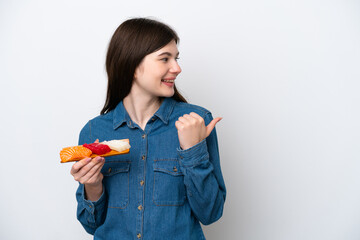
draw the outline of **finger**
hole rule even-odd
[[[99,139],[96,139],[94,143],[99,143]]]
[[[178,120],[180,122],[184,124],[186,124],[188,121],[186,118],[182,116],[183,117],[179,117]]]
[[[202,117],[196,113],[195,112],[191,112],[190,115],[192,118],[198,120],[196,121],[202,125],[205,125],[205,121],[204,121],[203,117]]]
[[[176,120],[175,125],[177,129],[178,130],[182,130],[183,128],[183,123],[179,121],[177,121]]]
[[[102,181],[103,177],[103,174],[100,172],[95,174],[94,175],[86,181],[88,182],[86,183],[90,184],[94,184],[99,182]]]
[[[201,122],[202,118],[199,116],[200,118],[195,117],[188,114],[186,114],[183,116],[187,121],[187,123],[194,124],[198,122]]]
[[[81,168],[88,164],[91,160],[91,158],[85,158],[81,160],[73,164],[73,165],[70,172],[72,175],[77,173]]]
[[[191,116],[198,119],[203,119],[201,116],[194,112],[191,112],[190,115]]]
[[[213,119],[206,127],[206,137],[208,137],[214,128],[217,123],[221,120],[223,119],[220,117],[217,118]]]
[[[184,114],[182,117],[186,119],[192,119],[192,117],[188,114]]]
[[[79,179],[79,182],[83,183],[81,184],[88,183],[92,183],[92,181],[95,182],[98,177],[105,162],[104,160],[98,160],[101,162],[96,163],[86,174]]]
[[[76,172],[73,175],[75,180],[78,181],[84,176],[98,163],[99,163],[99,156],[98,156],[93,159],[90,159],[90,161]]]
[[[89,177],[87,181],[89,183],[94,183],[98,181],[99,180],[100,180],[99,178],[103,179],[101,178],[103,177],[99,175],[102,175],[101,171],[104,164],[100,164],[102,165],[99,165],[97,169],[95,170],[93,174],[90,174],[89,172]]]
[[[83,183],[84,181],[84,179],[88,179],[88,174],[90,173],[88,172],[94,171],[92,169],[97,166],[102,164],[101,159],[100,157],[96,157],[87,165],[82,168],[79,172],[73,175],[75,180],[80,182]],[[92,176],[93,172],[91,174]]]
[[[103,159],[99,165],[99,167],[95,173],[95,174],[100,172],[105,163],[105,159],[103,157]]]

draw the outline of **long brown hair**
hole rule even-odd
[[[115,31],[110,41],[106,58],[106,69],[108,77],[107,96],[103,109],[101,110],[101,114],[104,114],[114,109],[130,92],[132,85],[135,71],[145,56],[158,50],[174,40],[177,44],[180,40],[175,31],[165,24],[155,20],[144,18],[133,18],[122,23]],[[187,102],[174,86],[175,94],[171,97],[178,101]]]

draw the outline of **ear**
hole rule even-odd
[[[137,78],[138,73],[139,75],[138,70],[139,72],[139,67],[137,67],[134,72],[133,79],[134,80],[138,79]]]
[[[134,72],[134,80],[137,79],[137,75],[140,75],[141,77],[142,72],[143,74],[144,68],[143,62],[141,62],[136,68]]]

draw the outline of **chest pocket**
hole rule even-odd
[[[184,175],[181,170],[180,165],[177,159],[162,159],[158,160],[154,160],[153,166],[154,174],[153,200],[153,202],[159,206],[176,206],[183,205],[186,198],[184,180]]]
[[[106,190],[108,194],[108,208],[116,208],[125,209],[129,201],[129,181],[130,161],[120,161],[116,162],[105,163],[105,164],[101,171],[104,177],[103,182]]]

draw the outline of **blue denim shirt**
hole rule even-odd
[[[191,148],[184,150],[180,149],[177,131],[175,124],[179,117],[190,112],[195,112],[204,118],[206,126],[212,119],[211,113],[202,107],[176,101],[171,98],[165,98],[160,107],[143,130],[134,122],[130,118],[121,101],[114,110],[89,121],[80,132],[79,144],[90,143],[96,140],[129,139],[131,147],[129,154],[107,157],[101,171],[104,176],[103,182],[104,192],[98,201],[92,202],[85,199],[84,194],[84,186],[80,184],[76,194],[78,203],[77,217],[87,232],[94,235],[94,239],[110,240],[115,239],[164,239],[168,240],[205,239],[204,235],[199,222],[206,225],[214,222],[222,216],[226,192],[220,165],[217,138],[215,128],[206,139]]]

